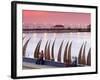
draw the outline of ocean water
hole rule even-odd
[[[80,48],[83,43],[85,44],[85,42],[87,42],[86,44],[86,48],[85,52],[86,54],[85,56],[87,57],[88,52],[91,47],[91,33],[89,32],[76,32],[74,33],[23,33],[23,37],[25,37],[23,40],[23,47],[25,43],[29,38],[31,38],[27,46],[26,50],[25,57],[32,58],[34,58],[34,53],[36,46],[40,39],[42,39],[42,42],[40,47],[40,51],[43,50],[44,50],[46,42],[49,41],[50,41],[50,50],[51,52],[51,48],[54,40],[55,40],[54,51],[55,62],[56,60],[57,62],[57,58],[60,45],[63,40],[62,52],[61,53],[62,62],[63,62],[63,58],[65,47],[67,42],[69,41],[70,44],[72,41],[72,46],[71,51],[72,59],[73,61],[73,57],[78,57],[79,52]]]

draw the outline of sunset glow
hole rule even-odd
[[[91,23],[90,19],[91,21],[91,14],[89,13],[81,13],[67,12],[60,12],[46,11],[36,11],[32,10],[34,11],[30,10],[24,10],[23,13],[23,22],[25,25],[32,24],[57,24],[72,25],[86,25]]]

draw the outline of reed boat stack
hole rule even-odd
[[[77,61],[76,59],[77,62],[75,63],[73,62],[72,57],[72,52],[71,54],[73,43],[72,41],[67,41],[66,45],[65,45],[63,57],[62,56],[62,52],[63,48],[62,50],[64,44],[64,40],[62,41],[59,47],[57,55],[57,59],[56,61],[56,56],[54,54],[55,45],[56,39],[52,42],[52,46],[51,44],[51,40],[47,40],[47,41],[46,43],[43,51],[44,55],[44,59],[45,63],[44,65],[47,65],[54,66],[54,65],[58,67],[61,66],[59,67],[63,66],[62,67],[70,66],[68,67],[79,66],[91,66],[91,49],[90,47],[87,56],[86,53],[86,46],[87,42],[82,43],[82,46],[81,44],[79,51],[77,59],[76,57]],[[40,48],[42,43],[42,39],[40,39],[35,48],[33,55],[33,62],[34,62],[39,58]],[[26,58],[27,58],[28,61],[28,58],[24,55],[28,54],[26,52],[26,50],[28,46],[28,44],[31,38],[29,38],[25,43],[23,47],[23,60],[26,61],[25,57]],[[25,38],[26,37],[23,37],[23,41]]]

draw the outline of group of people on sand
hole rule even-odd
[[[44,54],[42,49],[40,53],[39,51],[38,59],[37,57],[36,64],[44,65],[44,61],[45,63],[44,58]],[[77,57],[74,57],[74,61],[72,63],[74,66],[77,65]],[[66,67],[67,65],[68,67],[69,63],[64,63]],[[65,61],[68,62],[70,61]],[[52,59],[51,61],[53,61]]]

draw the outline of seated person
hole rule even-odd
[[[75,66],[77,66],[77,57],[74,57],[74,60],[72,64]]]

